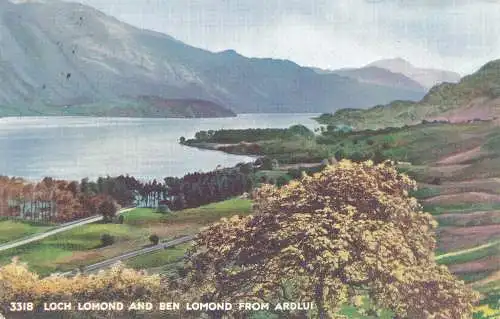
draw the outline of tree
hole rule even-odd
[[[185,144],[186,140],[187,139],[183,136],[181,136],[179,140],[180,144]]]
[[[322,171],[280,188],[265,184],[255,193],[254,215],[221,220],[200,233],[188,255],[188,282],[196,286],[199,298],[237,302],[251,299],[275,302],[288,298],[298,301],[315,301],[316,307],[311,317],[332,318],[343,304],[360,297],[370,298],[370,302],[380,308],[390,309],[399,318],[465,319],[471,317],[472,304],[478,296],[462,282],[455,279],[445,266],[437,265],[434,258],[436,223],[430,214],[421,211],[421,206],[407,192],[416,188],[416,183],[407,176],[400,174],[392,167],[384,164],[373,165],[372,161],[357,163],[345,160],[334,166],[328,166]]]
[[[305,137],[310,138],[314,137],[314,132],[312,131],[307,127],[299,124],[300,125],[294,125],[290,127],[289,126],[288,132],[294,135],[304,136]]]
[[[117,209],[112,199],[108,198],[102,202],[98,207],[98,214],[103,215],[105,223],[106,222],[111,222],[114,216],[116,215]]]
[[[159,241],[159,236],[155,234],[153,234],[149,236],[149,241],[154,245],[158,245]]]
[[[264,156],[257,159],[254,164],[260,168],[262,170],[273,170],[273,159],[267,156]]]

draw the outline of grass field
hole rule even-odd
[[[47,231],[53,227],[53,226],[36,223],[29,222],[25,221],[5,220],[0,220],[0,244],[8,242],[22,238],[31,235]]]
[[[88,265],[150,244],[148,237],[153,233],[159,234],[162,241],[181,235],[194,234],[202,227],[223,217],[238,214],[248,214],[251,209],[251,200],[231,199],[226,201],[168,214],[157,213],[150,209],[135,209],[125,213],[125,224],[90,224],[75,228],[69,231],[51,236],[38,242],[5,251],[0,254],[0,264],[8,264],[13,257],[18,256],[21,261],[27,262],[30,269],[43,275],[47,275],[53,272],[71,270],[81,265]],[[131,260],[132,265],[146,264],[150,263],[154,265],[162,260],[171,258],[167,250],[148,256],[143,256],[135,260]],[[115,243],[107,247],[101,247],[100,235],[106,233],[115,237]]]
[[[125,264],[129,267],[136,269],[160,269],[164,271],[169,269],[169,266],[178,262],[182,259],[186,251],[190,246],[191,244],[187,243],[178,246],[166,249],[160,251],[145,255],[136,257],[126,261]]]
[[[469,249],[464,250],[440,255],[436,257],[438,263],[446,265],[464,263],[480,259],[486,257],[491,256],[500,255],[500,241],[496,241]]]
[[[9,262],[15,256],[20,257],[20,261],[27,262],[31,269],[43,275],[53,272],[70,270],[79,266],[82,262],[89,263],[98,261],[103,254],[98,253],[99,250],[104,253],[107,248],[100,248],[101,243],[100,238],[101,234],[107,233],[115,237],[115,242],[114,246],[134,241],[147,243],[147,233],[139,229],[135,229],[127,225],[109,224],[88,224],[65,232],[53,235],[38,242],[32,243],[5,251],[0,254],[0,263],[4,264]],[[85,259],[77,258],[73,259],[70,257],[77,257],[79,252],[86,252],[94,250],[96,253],[87,255]]]
[[[485,211],[496,210],[500,209],[500,203],[475,203],[471,204],[463,203],[458,204],[444,205],[423,205],[423,210],[430,213],[434,215],[438,215],[446,213],[451,214],[466,214],[478,211]]]

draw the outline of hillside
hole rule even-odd
[[[358,129],[367,128],[377,128],[389,126],[400,126],[418,123],[424,120],[433,121],[468,122],[466,121],[495,119],[500,116],[500,59],[488,63],[473,74],[462,78],[459,83],[444,83],[433,87],[425,97],[420,102],[395,101],[387,105],[378,105],[367,110],[355,109],[346,109],[340,110],[331,115],[324,114],[319,120],[322,124],[348,124]]]
[[[393,59],[386,59],[373,62],[366,66],[367,68],[374,67],[382,68],[392,72],[401,74],[417,82],[427,89],[429,89],[438,84],[446,82],[453,83],[458,82],[461,78],[459,74],[454,72],[443,70],[423,68],[417,68],[407,61],[400,58]]]
[[[429,123],[399,128],[346,132],[329,130],[310,138],[304,138],[280,135],[278,131],[266,131],[275,135],[255,134],[252,130],[228,131],[216,131],[209,141],[216,150],[244,154],[256,154],[265,155],[272,159],[277,159],[280,165],[271,172],[277,176],[279,171],[294,176],[300,176],[299,167],[320,168],[327,158],[332,162],[345,158],[360,160],[369,159],[380,161],[386,159],[395,160],[400,171],[417,180],[419,189],[411,193],[423,206],[423,210],[432,214],[438,223],[436,256],[439,263],[445,265],[457,276],[482,294],[482,300],[478,312],[485,310],[488,304],[496,309],[500,288],[500,190],[500,127],[493,121],[479,121],[471,123],[452,124],[448,123]],[[476,318],[498,318],[498,310],[493,316]],[[225,135],[229,135],[236,140],[227,140]],[[238,137],[243,141],[252,141],[248,143],[239,142]]]
[[[45,2],[16,2],[0,1],[0,107],[3,115],[60,114],[59,107],[68,106],[76,113],[92,114],[103,113],[103,104],[108,108],[129,103],[135,105],[139,96],[149,96],[161,99],[194,99],[210,101],[238,113],[259,112],[324,112],[343,107],[366,107],[379,103],[387,103],[395,99],[417,100],[422,97],[420,92],[362,82],[333,74],[320,74],[289,61],[269,59],[246,58],[231,50],[215,53],[192,47],[164,34],[135,28],[90,7],[78,4],[55,1]]]
[[[26,110],[22,115],[35,115],[72,116],[88,116],[111,117],[146,117],[153,118],[158,117],[181,118],[188,118],[233,117],[237,115],[230,110],[210,101],[193,99],[167,99],[154,96],[139,96],[133,99],[117,99],[85,104],[62,106],[45,106],[34,109]],[[0,109],[0,115],[13,115],[14,109],[6,110]]]
[[[342,69],[331,71],[336,74],[355,79],[363,83],[370,83],[392,87],[396,87],[422,93],[422,98],[428,90],[419,83],[408,77],[400,73],[396,73],[383,68],[372,66],[367,67],[350,69]]]

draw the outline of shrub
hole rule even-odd
[[[334,156],[337,161],[339,161],[345,158],[346,157],[345,153],[343,149],[340,149],[335,152]]]
[[[385,142],[382,144],[382,148],[385,149],[390,149],[391,147],[391,146],[389,142]]]
[[[124,222],[124,217],[123,215],[119,215],[117,219],[117,223],[119,224],[123,224]]]
[[[111,235],[107,233],[103,233],[100,238],[102,247],[110,246],[110,245],[114,244],[115,240],[115,238]]]
[[[284,176],[279,176],[276,181],[276,186],[280,187],[285,185],[289,182],[288,181]]]
[[[159,241],[159,236],[155,234],[153,234],[149,236],[149,241],[154,245],[158,245]]]
[[[292,179],[297,179],[301,177],[302,175],[300,170],[299,169],[291,168],[293,169],[289,169],[287,173]]]
[[[431,182],[430,183],[430,184],[437,185],[441,185],[442,183],[441,179],[440,177],[437,177],[433,178]]]

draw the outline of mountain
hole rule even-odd
[[[97,103],[73,105],[60,107],[44,107],[42,114],[57,115],[113,117],[156,117],[185,118],[192,118],[235,117],[235,113],[217,104],[210,101],[193,99],[166,99],[155,96],[140,96],[130,100],[116,100]]]
[[[458,73],[442,70],[433,69],[417,68],[407,61],[401,58],[396,58],[394,59],[387,59],[376,61],[367,65],[367,67],[376,67],[388,70],[392,72],[401,74],[417,82],[422,86],[429,89],[438,84],[445,82],[455,83],[459,81],[461,77]]]
[[[384,68],[371,66],[360,68],[348,68],[331,71],[338,75],[355,79],[363,83],[368,83],[403,89],[422,93],[421,94],[422,98],[428,90],[426,88],[416,81],[400,73],[396,73]]]
[[[358,129],[367,128],[378,128],[390,126],[399,126],[419,123],[424,120],[433,121],[464,122],[482,120],[494,120],[500,117],[500,60],[495,60],[486,64],[476,72],[463,78],[457,83],[444,83],[434,86],[420,102],[400,101],[395,101],[387,105],[379,105],[366,110],[356,109],[345,109],[337,111],[332,115],[325,114],[319,119],[323,124],[350,125]]]
[[[344,107],[366,107],[379,103],[387,103],[395,99],[417,100],[422,97],[419,92],[370,83],[363,83],[354,79],[333,74],[318,74],[312,70],[286,60],[247,58],[231,50],[215,53],[189,46],[167,35],[133,27],[90,7],[79,4],[55,1],[14,3],[6,0],[0,0],[0,115],[41,114],[65,114],[71,112],[78,114],[104,114],[110,109],[137,107],[139,114],[144,104],[144,116],[148,116],[146,109],[155,109],[154,100],[185,100],[188,105],[192,99],[206,101],[238,113],[261,112],[325,112]],[[127,114],[127,109],[115,112]]]

